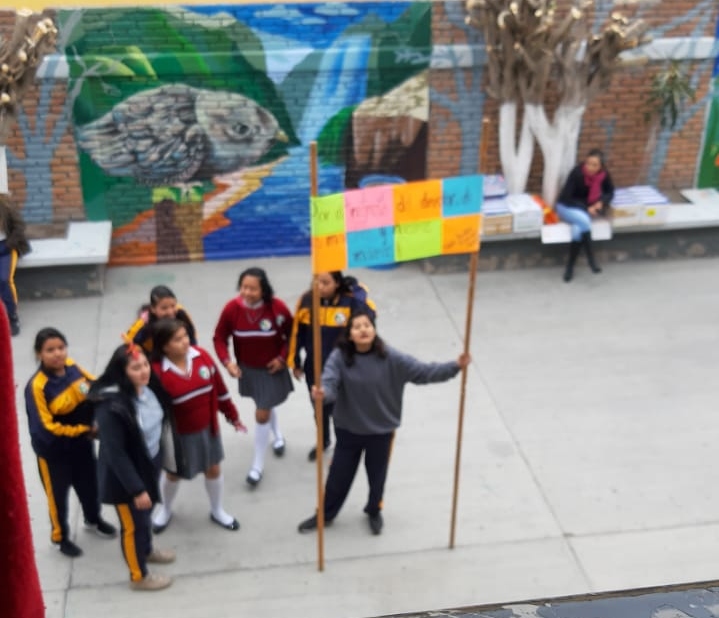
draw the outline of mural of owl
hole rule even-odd
[[[147,186],[161,186],[205,180],[255,164],[278,141],[288,141],[272,113],[247,97],[231,92],[200,89],[180,84],[173,84],[150,89],[130,96],[97,120],[78,128],[78,144],[108,175],[129,176]]]

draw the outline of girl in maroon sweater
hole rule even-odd
[[[205,476],[205,484],[211,505],[210,520],[229,530],[238,530],[240,526],[236,519],[227,513],[222,506],[223,482],[220,463],[224,457],[217,411],[221,411],[236,431],[246,431],[217,367],[208,352],[196,346],[191,346],[185,324],[178,320],[162,319],[155,324],[153,342],[154,361],[152,367],[172,402],[172,417],[182,460],[182,470],[174,467],[174,474],[166,469],[162,476],[160,484],[162,503],[153,517],[153,532],[158,533],[164,530],[170,522],[172,515],[172,504],[177,493],[180,478],[190,479],[202,472]]]
[[[292,326],[292,315],[284,303],[275,297],[265,271],[259,268],[249,268],[240,275],[238,286],[239,295],[225,305],[217,324],[213,340],[216,354],[231,376],[239,379],[240,395],[252,398],[256,406],[255,452],[252,465],[246,479],[247,483],[254,488],[262,478],[266,450],[271,430],[274,435],[273,450],[278,457],[284,455],[285,441],[279,428],[275,407],[283,402],[294,388],[287,366],[288,347]],[[231,337],[233,345],[234,360],[229,356],[228,341]]]

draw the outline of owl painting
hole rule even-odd
[[[78,128],[78,144],[107,175],[128,176],[147,186],[162,186],[207,180],[257,163],[277,141],[289,141],[272,113],[247,97],[231,92],[200,89],[173,83],[135,94],[117,104],[99,119]]]

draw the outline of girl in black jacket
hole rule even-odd
[[[96,419],[98,424],[100,441],[98,472],[101,499],[103,503],[115,505],[121,525],[121,547],[130,572],[130,587],[134,590],[158,590],[169,586],[173,580],[166,576],[148,573],[147,562],[169,563],[175,560],[174,551],[153,549],[150,516],[153,505],[160,501],[158,483],[161,456],[160,441],[163,420],[170,406],[166,394],[152,373],[145,353],[137,344],[129,343],[116,349],[103,374],[93,386],[91,396],[96,402]]]

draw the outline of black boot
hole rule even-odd
[[[573,271],[575,263],[581,247],[581,243],[577,241],[571,241],[570,246],[569,255],[568,260],[563,278],[564,282],[570,282],[573,277]]]
[[[601,273],[601,269],[596,262],[593,252],[592,248],[591,239],[591,232],[584,232],[582,235],[582,241],[581,241],[584,246],[589,266],[593,273],[596,274]]]

